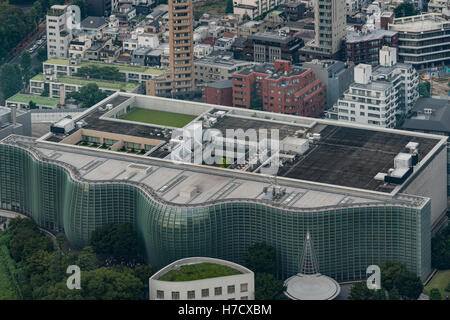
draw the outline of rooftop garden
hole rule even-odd
[[[181,266],[179,269],[175,269],[168,272],[162,276],[157,280],[166,281],[186,281],[199,280],[203,279],[220,277],[241,274],[241,272],[233,268],[223,265],[211,263],[200,263],[196,264],[193,264]]]
[[[38,105],[49,106],[54,106],[58,104],[59,103],[59,99],[47,97],[38,96],[29,94],[17,94],[7,99],[9,102],[24,103],[28,104],[31,101]]]
[[[135,88],[139,85],[134,83],[118,82],[113,82],[101,81],[92,79],[86,80],[88,79],[83,79],[72,77],[58,77],[57,80],[58,83],[71,84],[84,86],[90,83],[95,83],[97,84],[99,88],[105,89],[120,90],[131,91],[135,89]]]
[[[90,66],[92,65],[97,66],[102,65],[109,66],[113,66],[119,69],[119,71],[126,72],[131,72],[147,74],[152,75],[163,75],[165,70],[156,68],[139,66],[135,66],[119,64],[109,63],[108,64],[100,62],[83,61],[77,66]],[[51,58],[44,62],[46,64],[53,64],[60,65],[69,66],[69,59],[57,58]]]

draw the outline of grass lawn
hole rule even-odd
[[[5,100],[12,102],[20,103],[24,103],[28,104],[31,100],[32,101],[38,105],[52,106],[56,106],[59,102],[59,99],[47,97],[43,97],[29,94],[21,94],[19,93]]]
[[[183,127],[198,116],[161,111],[136,108],[124,116],[122,119],[125,120],[148,123],[158,125],[168,126],[180,128]]]
[[[429,296],[431,288],[438,288],[440,292],[442,297],[445,298],[446,294],[450,296],[450,292],[446,292],[445,289],[450,282],[450,270],[440,270],[435,274],[430,282],[426,285],[424,289],[424,293]]]
[[[172,270],[168,272],[158,279],[164,281],[188,281],[219,277],[232,275],[241,274],[241,272],[227,266],[211,263],[199,263],[197,264],[187,265],[181,266],[179,270]]]
[[[194,17],[197,19],[201,17],[204,13],[206,13],[214,15],[225,15],[226,7],[226,1],[220,0],[206,0],[206,2],[199,4],[195,4],[193,9],[194,13]]]

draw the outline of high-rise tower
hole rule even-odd
[[[308,60],[312,58],[338,58],[338,54],[340,49],[341,44],[346,32],[346,5],[345,0],[316,0],[314,9],[315,23],[315,38],[311,41],[307,43],[301,51],[303,56]]]
[[[172,81],[172,94],[177,95],[181,94],[184,92],[191,92],[194,88],[194,79],[193,75],[194,71],[193,46],[193,13],[192,0],[168,0],[169,10],[170,59],[170,77]]]

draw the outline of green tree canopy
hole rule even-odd
[[[119,71],[118,67],[110,66],[103,66],[89,65],[87,66],[81,66],[78,70],[74,75],[78,77],[89,78],[117,81],[125,81],[125,75]]]
[[[285,291],[285,288],[282,281],[276,279],[272,274],[266,273],[257,273],[255,276],[255,300],[273,300]]]
[[[394,13],[396,19],[397,18],[412,16],[418,14],[412,3],[408,2],[404,2],[402,3],[394,9]]]
[[[107,224],[94,230],[91,235],[90,243],[96,253],[106,261],[111,260],[114,262],[134,264],[143,260],[137,240],[137,235],[133,227],[130,223],[124,223],[119,225],[111,224]]]
[[[132,270],[128,268],[101,268],[90,271],[81,272],[81,279],[82,285],[80,290],[71,290],[67,289],[65,280],[48,289],[48,294],[44,299],[61,300],[83,299],[88,300],[136,300],[140,298],[143,287],[141,280],[134,275]]]
[[[440,292],[439,289],[435,288],[432,288],[430,291],[430,300],[442,300],[442,297]]]
[[[432,266],[436,268],[441,270],[445,270],[450,269],[450,225],[440,233],[436,235],[432,238],[431,247],[432,251],[431,256],[432,262]]]
[[[256,243],[249,247],[244,257],[245,263],[246,266],[255,273],[266,273],[274,275],[276,274],[276,253],[275,248],[270,246],[265,243]]]
[[[418,91],[420,96],[425,98],[430,97],[430,93],[431,87],[430,83],[427,81],[423,81],[425,82],[420,82],[418,86]]]
[[[3,94],[3,98],[5,99],[9,98],[21,90],[23,86],[22,77],[21,71],[18,65],[14,64],[4,63],[0,68],[0,90]]]
[[[365,281],[363,282],[357,282],[352,285],[351,290],[349,296],[349,300],[369,300],[373,299],[374,295],[374,290],[372,290],[368,289],[367,284]]]
[[[80,88],[80,91],[76,91],[72,92],[67,95],[68,98],[73,98],[82,104],[82,108],[88,108],[94,105],[102,100],[107,97],[107,94],[103,92],[99,89],[98,85],[94,83],[90,83]]]

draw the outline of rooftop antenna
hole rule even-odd
[[[302,255],[300,259],[300,273],[303,274],[318,274],[319,272],[317,260],[314,252],[312,243],[309,231],[307,231],[306,236],[305,243],[304,243]]]

